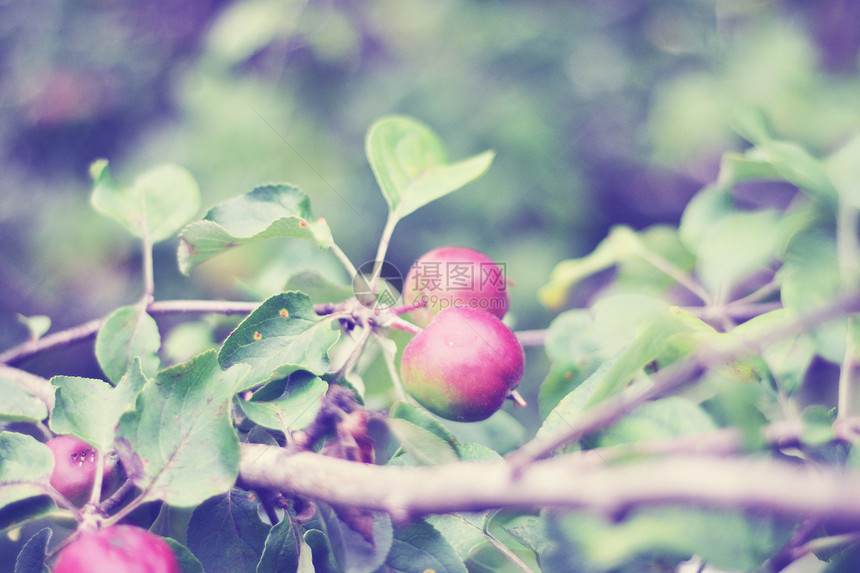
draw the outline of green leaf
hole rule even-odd
[[[341,335],[335,320],[317,315],[307,295],[297,292],[289,292],[276,295],[265,301],[239,325],[224,343],[218,357],[221,366],[225,368],[238,363],[250,364],[251,370],[239,392],[267,381],[285,377],[297,370],[303,369],[317,375],[326,373],[330,364],[328,352]]]
[[[748,157],[769,162],[778,173],[785,179],[811,195],[830,203],[835,203],[836,191],[828,176],[824,162],[812,156],[801,146],[793,142],[773,140],[767,140],[757,144],[755,148],[747,152]]]
[[[629,257],[618,262],[614,281],[615,289],[620,292],[634,292],[645,294],[661,295],[678,284],[674,278],[656,267],[643,257]],[[666,225],[655,225],[639,232],[638,237],[641,242],[643,250],[669,263],[684,273],[692,272],[695,261],[693,255],[688,251],[679,238],[677,229]]]
[[[131,187],[122,187],[111,177],[107,160],[102,159],[92,163],[90,173],[94,183],[91,202],[95,209],[102,214],[116,219],[134,235],[141,238],[146,237],[153,244],[171,237],[198,212],[200,201],[199,188],[194,178],[187,170],[172,164],[165,164],[152,168],[137,177]]]
[[[12,380],[0,376],[0,394],[3,398],[0,402],[0,422],[38,422],[44,420],[48,414],[47,408],[44,402],[27,392]]]
[[[44,518],[56,510],[56,506],[52,498],[47,495],[39,495],[35,497],[27,496],[23,499],[4,505],[2,503],[3,491],[2,484],[0,484],[0,533],[13,530],[19,529],[25,525]]]
[[[512,451],[525,441],[530,433],[520,420],[504,409],[500,409],[488,418],[480,422],[459,422],[447,420],[440,420],[454,436],[458,442],[458,450],[463,460],[466,451],[461,448],[473,442],[503,454]]]
[[[552,271],[549,282],[539,290],[538,297],[541,303],[549,309],[558,309],[563,305],[570,290],[582,280],[594,274],[609,268],[621,261],[636,255],[641,247],[641,241],[633,230],[626,226],[615,226],[592,252],[582,257],[566,260],[557,264]]]
[[[36,340],[42,337],[50,328],[52,322],[50,317],[43,315],[28,317],[18,313],[17,317],[18,321],[28,329],[31,340]]]
[[[333,243],[331,232],[324,219],[314,220],[308,197],[297,188],[286,185],[268,185],[255,188],[250,192],[217,205],[208,211],[203,220],[191,223],[181,231],[178,253],[179,268],[186,276],[196,266],[212,257],[236,246],[276,238],[302,238],[314,240],[321,249],[329,248]]]
[[[582,412],[622,389],[643,371],[644,366],[667,355],[673,356],[684,349],[693,347],[698,337],[712,333],[712,329],[697,319],[677,308],[671,308],[657,300],[633,295],[619,295],[604,299],[593,308],[597,323],[596,333],[604,332],[606,337],[616,337],[615,343],[619,349],[615,355],[601,364],[594,373],[562,399],[547,416],[537,435],[547,435],[568,424]],[[606,343],[610,346],[614,342],[610,340]]]
[[[779,270],[777,277],[781,284],[781,300],[786,309],[801,315],[814,312],[827,305],[838,296],[842,288],[840,271],[835,240],[829,235],[817,230],[811,230],[794,236],[788,246],[784,264]],[[835,363],[840,363],[845,353],[846,325],[845,320],[836,320],[820,326],[813,331],[813,339],[816,344],[816,350],[822,357]]]
[[[424,465],[432,465],[448,463],[453,463],[459,460],[456,448],[432,432],[409,421],[398,418],[392,418],[388,420],[388,428],[401,444],[405,451],[418,463]]]
[[[142,309],[131,305],[119,308],[110,314],[100,329],[96,339],[95,352],[100,366],[110,381],[115,384],[121,379],[135,358],[139,358],[144,374],[152,377],[158,369],[160,364],[158,353],[161,343],[158,327],[154,319]]]
[[[419,520],[395,529],[393,543],[385,562],[386,566],[392,571],[398,573],[423,573],[430,571],[437,573],[466,573],[466,568],[463,562],[454,549],[436,529],[424,520]]]
[[[44,494],[54,465],[54,459],[50,449],[30,436],[13,432],[3,431],[0,435],[0,508],[29,497]],[[0,526],[6,525],[0,521]]]
[[[466,561],[479,547],[486,545],[488,541],[482,530],[481,525],[484,520],[486,513],[468,513],[466,514],[449,514],[431,515],[426,518],[427,522],[440,532],[462,561]]]
[[[325,569],[315,567],[313,560],[313,551],[304,538],[300,536],[299,543],[299,561],[296,573],[325,573]]]
[[[305,546],[309,548],[312,554],[312,567],[309,573],[341,573],[335,560],[328,538],[324,532],[317,529],[308,529],[304,535]]]
[[[742,341],[753,340],[779,332],[783,334],[776,340],[771,339],[767,344],[760,347],[761,358],[767,366],[778,386],[786,395],[791,395],[799,388],[816,353],[816,346],[808,332],[797,332],[789,335],[788,326],[794,323],[795,315],[790,309],[781,308],[757,316],[732,329],[731,335]]]
[[[393,543],[393,532],[390,518],[387,513],[373,512],[362,513],[360,519],[366,531],[359,532],[340,518],[328,504],[319,503],[317,507],[324,524],[334,557],[343,573],[373,573],[384,563]]]
[[[748,518],[741,513],[676,506],[665,506],[634,510],[624,521],[613,523],[596,516],[580,513],[572,513],[562,516],[552,513],[546,515],[550,543],[562,551],[582,554],[586,571],[589,565],[600,570],[610,570],[629,562],[638,555],[646,554],[681,560],[697,555],[710,565],[721,570],[734,570],[747,571],[758,570],[762,562],[790,537],[790,524],[780,528],[767,518]]]
[[[257,573],[281,572],[289,572],[296,571],[299,565],[301,534],[301,527],[294,522],[290,513],[286,511],[281,521],[272,527],[266,539],[262,556],[256,568]]]
[[[195,509],[188,526],[187,546],[200,562],[207,573],[231,573],[249,571],[255,571],[262,555],[270,529],[268,525],[262,522],[258,514],[257,496],[253,493],[234,489],[225,494],[214,496],[204,501]]]
[[[707,234],[712,226],[727,216],[737,212],[730,189],[722,186],[713,186],[705,189],[696,194],[688,203],[682,215],[678,231],[680,240],[690,252],[696,253],[700,247],[707,239]]]
[[[53,533],[51,529],[46,527],[40,530],[27,540],[16,559],[14,573],[42,573],[47,570],[45,564],[45,558],[47,554],[47,548]]]
[[[716,430],[714,422],[702,408],[690,400],[682,397],[669,397],[643,404],[601,434],[599,441],[600,447],[634,443],[639,441],[658,440]]]
[[[805,408],[801,416],[803,426],[801,438],[804,443],[810,446],[818,446],[831,442],[835,437],[835,432],[833,426],[835,418],[835,410],[827,408],[821,405],[815,405]]]
[[[400,116],[389,116],[379,120],[370,127],[366,139],[366,155],[381,191],[387,202],[394,220],[399,220],[428,203],[458,189],[482,175],[489,167],[495,155],[489,151],[455,163],[449,163],[445,149],[439,137],[427,126],[411,118]]]
[[[512,518],[509,523],[501,524],[500,527],[507,533],[538,556],[546,549],[547,543],[543,521],[539,516],[531,515],[519,515]]]
[[[854,208],[860,208],[860,135],[857,135],[827,159],[826,164],[826,170],[829,177],[843,201]]]
[[[416,405],[405,402],[399,401],[393,404],[389,410],[389,419],[400,419],[405,420],[434,434],[439,438],[448,443],[456,452],[457,446],[457,441],[453,434],[435,417],[426,410]]]
[[[164,539],[172,549],[178,560],[182,573],[205,573],[202,565],[200,561],[187,547],[174,539],[165,537]]]
[[[312,422],[322,406],[322,397],[328,389],[328,384],[320,378],[311,374],[300,371],[291,376],[286,391],[283,395],[271,400],[259,400],[255,397],[248,401],[237,398],[237,402],[247,417],[257,424],[267,428],[288,432],[294,429],[302,429]]]
[[[786,217],[777,211],[763,210],[751,212],[739,212],[726,215],[717,222],[711,225],[697,251],[697,272],[704,286],[711,294],[728,293],[732,287],[756,274],[768,270],[784,246],[789,235],[786,228]]]
[[[755,158],[755,153],[741,153],[730,151],[722,155],[718,183],[722,189],[728,190],[737,183],[755,180],[779,180],[783,178],[771,162],[759,157]]]
[[[139,393],[146,383],[146,378],[140,371],[140,363],[136,360],[124,377],[113,387],[101,380],[63,376],[57,376],[51,379],[51,383],[56,387],[55,402],[50,421],[50,427],[55,433],[74,435],[104,452],[112,448],[116,426],[124,412],[133,406]]]
[[[247,372],[247,367],[235,367],[225,371],[220,368],[214,351],[208,351],[186,363],[161,371],[154,380],[148,382],[138,396],[134,410],[124,413],[119,422],[117,448],[123,465],[134,483],[144,491],[146,500],[161,499],[172,505],[183,507],[195,505],[212,496],[228,491],[238,475],[239,443],[230,415],[231,398]]]

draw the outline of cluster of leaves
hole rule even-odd
[[[744,153],[726,153],[718,180],[690,201],[679,227],[658,226],[640,231],[617,226],[590,255],[560,263],[539,296],[548,307],[561,308],[570,289],[589,275],[615,270],[590,308],[562,311],[544,334],[542,343],[553,365],[538,394],[541,424],[533,441],[497,435],[513,427],[507,411],[475,425],[490,437],[482,444],[464,437],[481,433],[448,425],[408,400],[397,379],[397,351],[415,327],[399,316],[405,309],[356,296],[322,267],[299,265],[287,288],[258,304],[154,300],[151,246],[179,234],[178,263],[183,274],[220,253],[262,240],[303,240],[335,255],[351,278],[361,275],[338,246],[325,220],[313,217],[306,194],[291,185],[267,185],[211,208],[202,220],[188,223],[200,206],[196,182],[184,169],[169,164],[144,173],[129,187],[115,182],[103,160],[92,165],[93,206],[143,240],[145,292],[137,304],[119,308],[99,323],[94,350],[105,379],[55,376],[47,393],[33,390],[34,381],[10,366],[0,372],[0,421],[0,529],[12,531],[47,520],[82,526],[138,523],[168,538],[186,571],[461,572],[468,570],[635,571],[647,566],[674,567],[694,556],[715,567],[746,570],[780,566],[816,548],[834,569],[853,566],[855,533],[823,520],[756,510],[755,500],[728,500],[722,508],[687,504],[624,507],[623,514],[522,506],[514,491],[508,505],[425,516],[393,515],[363,506],[362,483],[325,483],[299,497],[287,482],[278,490],[254,487],[240,472],[248,443],[388,468],[474,463],[474,480],[482,480],[482,464],[501,464],[501,450],[513,450],[507,460],[523,472],[540,457],[596,455],[606,464],[634,464],[657,445],[670,454],[694,443],[704,455],[746,455],[855,466],[852,386],[857,358],[857,299],[860,138],[821,160],[798,145],[771,137],[760,118],[751,116],[738,129],[753,145]],[[397,116],[380,119],[367,133],[366,154],[390,210],[374,261],[383,261],[395,227],[405,216],[481,176],[494,160],[491,152],[450,163],[437,134],[413,119]],[[54,460],[43,439],[55,434],[72,434],[120,460],[126,483],[103,502],[76,508],[49,485]],[[207,331],[201,352],[179,364],[166,364],[157,313],[167,312],[250,313],[218,344]],[[737,200],[740,187],[762,179],[780,184],[788,205],[746,207]],[[809,404],[803,392],[809,377],[821,377],[822,364],[837,365],[837,404]],[[41,529],[26,542],[19,556],[19,571],[41,571],[50,560],[51,529]],[[588,427],[578,421],[624,396],[648,396]],[[673,368],[693,363],[703,365],[689,377],[673,377]],[[332,491],[354,491],[353,504],[333,503]],[[380,280],[375,266],[367,280],[373,293]],[[795,429],[775,441],[774,430]],[[560,496],[554,506],[575,506]]]

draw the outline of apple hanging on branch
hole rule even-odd
[[[521,380],[524,370],[524,351],[513,332],[496,317],[482,310],[471,308],[448,308],[439,313],[429,325],[409,342],[404,351],[401,363],[401,375],[405,388],[423,406],[439,416],[456,421],[471,422],[486,419],[500,408],[509,396],[521,403],[522,399],[514,390]]]
[[[506,280],[502,268],[487,255],[471,248],[458,246],[446,246],[431,250],[416,260],[408,272],[404,284],[404,302],[417,308],[408,314],[418,325],[427,326],[439,312],[447,308],[461,307],[484,310],[500,319],[504,317],[509,307],[509,299],[506,289]]]
[[[85,533],[62,550],[52,572],[59,573],[181,573],[181,568],[176,556],[168,543],[160,537],[142,528],[128,525],[117,525],[100,529],[92,533]]]
[[[53,453],[55,462],[49,484],[76,506],[82,506],[89,500],[96,477],[98,454],[97,450],[85,442],[73,436],[67,435],[61,435],[53,438],[46,443]],[[112,485],[115,468],[115,462],[105,459],[102,486],[103,491]]]

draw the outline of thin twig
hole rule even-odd
[[[669,261],[646,248],[640,248],[637,252],[643,259],[654,267],[670,277],[701,299],[706,306],[710,306],[713,300],[710,294],[700,285],[681,269]]]
[[[528,330],[516,331],[515,334],[518,340],[522,346],[542,346],[545,344],[547,333],[547,329],[538,329],[534,330]]]
[[[107,317],[101,317],[45,336],[38,339],[27,341],[0,353],[0,363],[14,365],[42,352],[57,348],[62,348],[95,336],[104,323]],[[202,300],[167,300],[152,302],[146,306],[146,311],[152,315],[187,314],[249,314],[259,306],[261,302]],[[328,304],[314,305],[318,313],[329,314],[333,311],[332,305]]]
[[[857,364],[854,354],[855,350],[854,346],[856,342],[854,336],[854,330],[851,323],[851,317],[846,320],[845,350],[839,374],[838,385],[837,412],[837,418],[841,419],[850,416],[852,408],[854,390],[854,386],[856,382]]]
[[[336,243],[332,243],[330,247],[332,252],[339,260],[344,267],[348,274],[350,278],[354,278],[358,273],[356,268],[346,254]]]
[[[54,401],[54,390],[49,380],[31,373],[4,364],[0,364],[0,378],[4,378],[12,381],[28,393],[34,396],[44,403],[49,413],[53,409]]]
[[[456,517],[462,521],[465,525],[474,529],[481,533],[485,538],[517,568],[524,573],[533,573],[531,569],[509,548],[502,543],[488,531],[487,527],[481,528],[457,514]]]
[[[375,333],[376,338],[383,355],[384,360],[396,392],[398,399],[402,401],[409,401],[408,395],[406,393],[395,364],[395,356],[390,353],[386,344],[387,339],[378,333]]]
[[[556,432],[537,437],[507,456],[517,472],[530,463],[554,452],[566,444],[581,439],[598,430],[607,427],[646,401],[664,396],[688,383],[695,381],[708,368],[735,360],[754,352],[760,347],[765,346],[800,331],[806,330],[848,313],[860,311],[860,292],[855,292],[814,313],[803,316],[755,339],[745,341],[728,350],[703,350],[660,371],[653,378],[652,387],[633,386],[607,399],[582,413],[576,420],[569,421]]]

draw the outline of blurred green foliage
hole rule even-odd
[[[87,166],[100,156],[109,159],[118,179],[128,181],[153,165],[169,161],[189,169],[200,183],[203,209],[267,182],[292,183],[309,194],[315,215],[326,217],[337,241],[357,265],[372,258],[386,211],[363,152],[365,130],[380,116],[396,112],[413,115],[435,128],[458,159],[492,148],[498,154],[488,174],[467,188],[408,217],[396,231],[388,257],[402,270],[428,249],[445,244],[467,244],[505,262],[512,281],[512,314],[519,328],[543,328],[553,316],[537,303],[536,293],[557,261],[589,252],[612,224],[623,223],[636,228],[677,220],[688,198],[716,174],[722,151],[743,145],[732,126],[751,109],[763,111],[776,135],[801,142],[813,152],[831,152],[860,128],[860,82],[857,53],[860,18],[850,2],[711,0],[549,0],[538,2],[491,0],[306,1],[286,0],[111,2],[100,0],[7,2],[0,2],[0,284],[0,346],[7,347],[28,336],[15,314],[51,316],[57,329],[94,317],[140,296],[140,263],[136,245],[89,208]],[[175,240],[160,244],[156,250],[157,298],[244,297],[278,283],[258,269],[278,265],[281,245],[261,245],[201,266],[189,280],[177,272]],[[571,297],[588,297],[586,284]],[[248,283],[265,275],[266,286]]]

